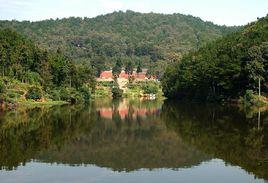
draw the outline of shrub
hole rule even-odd
[[[60,89],[60,100],[67,101],[71,100],[70,99],[70,92],[68,88],[63,87],[61,88]]]
[[[113,83],[113,81],[102,81],[98,82],[99,87],[100,86],[107,87],[112,87]]]
[[[90,99],[91,93],[88,87],[84,86],[82,86],[79,90],[83,98],[84,102],[88,103]]]
[[[246,90],[246,92],[244,96],[244,103],[249,104],[253,104],[254,102],[254,92],[251,90]]]
[[[114,98],[118,98],[122,97],[123,93],[123,89],[122,91],[119,87],[115,86],[112,88],[112,97]]]
[[[38,73],[37,72],[33,72],[29,71],[24,75],[24,79],[29,83],[32,84],[37,83],[41,83],[42,79]]]
[[[33,87],[30,87],[26,95],[26,99],[30,99],[37,100],[42,98],[42,89],[36,86],[31,86]]]
[[[61,94],[60,90],[54,90],[50,91],[50,99],[51,99],[55,101],[61,100]]]
[[[1,78],[0,81],[0,93],[5,93],[6,89],[6,86],[3,80]]]
[[[72,103],[72,104],[76,103],[80,101],[83,101],[83,97],[82,93],[78,92],[75,88],[63,87],[60,90],[60,100],[66,101]]]
[[[145,94],[157,94],[158,92],[158,84],[154,82],[147,82],[143,84],[142,88]]]

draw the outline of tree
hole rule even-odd
[[[29,99],[37,100],[42,98],[43,94],[42,93],[42,89],[38,87],[34,86],[32,87],[30,87],[26,95],[26,98]]]
[[[96,76],[99,77],[102,71],[105,71],[103,70],[107,69],[106,64],[106,58],[103,56],[97,56],[93,58],[91,62],[92,67],[96,70]]]
[[[119,76],[120,72],[121,74],[122,66],[122,62],[120,58],[118,58],[115,65],[112,69],[112,72],[114,76]]]
[[[119,88],[119,86],[116,80],[115,79],[114,84],[112,88],[112,96],[114,99],[119,98],[121,98],[123,94],[123,90]]]
[[[145,94],[157,94],[157,93],[159,89],[157,83],[153,82],[147,82],[143,84],[142,88]]]
[[[62,19],[34,22],[30,23],[26,21],[22,22],[16,21],[0,21],[0,25],[1,29],[10,28],[17,31],[33,40],[38,40],[40,47],[45,48],[50,52],[54,52],[60,55],[64,55],[72,60],[76,63],[80,63],[83,59],[91,63],[96,72],[97,78],[102,71],[113,66],[113,59],[119,57],[131,59],[136,58],[142,60],[142,66],[146,68],[159,60],[164,60],[168,62],[173,62],[173,58],[169,59],[168,56],[163,59],[164,55],[172,54],[174,56],[184,54],[190,50],[196,49],[197,44],[201,46],[226,34],[240,29],[240,27],[232,27],[220,26],[207,22],[195,17],[178,14],[167,15],[159,14],[145,14],[133,12],[115,12],[105,16],[89,19],[73,18],[73,17]],[[32,53],[30,49],[25,48],[20,40],[15,44],[21,44],[20,50],[25,49],[24,55],[18,55],[11,53],[6,49],[2,56],[0,55],[1,70],[8,74],[10,67],[3,67],[2,62],[5,61],[16,60],[30,63],[28,59]],[[35,60],[40,60],[41,53],[35,53],[37,59],[31,59],[33,63],[28,65],[35,65]],[[0,37],[0,43],[6,44]],[[14,52],[11,46],[9,51]],[[18,59],[13,59],[15,55]],[[6,65],[11,62],[5,62]]]
[[[195,100],[210,100],[219,101],[232,99],[236,99],[245,94],[247,90],[254,90],[267,87],[267,72],[268,68],[267,59],[267,41],[268,33],[266,29],[268,17],[265,17],[244,27],[242,31],[228,35],[217,41],[208,44],[197,51],[189,53],[183,56],[181,60],[170,65],[166,71],[162,80],[161,79],[164,93],[167,97],[188,98]],[[153,69],[149,69],[151,74]]]
[[[141,63],[139,60],[136,73],[141,73],[142,72],[142,68]]]
[[[6,90],[6,86],[4,81],[1,77],[0,79],[0,94],[3,93],[5,93]]]
[[[254,46],[250,48],[248,52],[249,56],[249,61],[247,61],[245,68],[246,71],[248,76],[248,80],[249,84],[252,89],[255,89],[260,86],[258,86],[260,81],[261,81],[265,78],[263,76],[265,72],[264,65],[264,60],[262,57],[262,53],[260,47]]]
[[[133,71],[134,67],[133,69],[133,65],[132,61],[128,61],[125,68],[125,73],[129,75],[132,75]]]
[[[82,87],[85,85],[94,93],[95,84],[94,69],[88,64],[74,64],[72,60],[64,55],[59,48],[56,52],[52,52],[38,48],[33,42],[11,30],[0,30],[0,67],[2,71],[2,75],[6,76],[7,81],[15,79],[21,81],[23,86],[25,82],[32,85],[27,93],[26,98],[36,100],[44,96],[51,96],[52,99],[60,99],[59,94],[65,93],[69,94],[61,98],[70,98],[70,101],[75,98],[75,101],[81,101],[83,97],[82,93],[87,99],[88,95]],[[69,85],[68,93],[63,90],[63,92],[59,92],[60,88],[64,88]],[[99,68],[104,69],[99,64]]]

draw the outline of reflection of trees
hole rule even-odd
[[[146,116],[133,118],[133,109],[146,106],[150,109],[159,108],[159,103],[141,102],[128,102],[128,114],[123,120],[116,109],[118,104],[105,101],[103,105],[114,108],[112,119],[102,118],[96,109],[102,107],[100,103],[96,102],[87,107],[77,106],[71,106],[48,108],[37,108],[29,110],[22,109],[17,111],[12,111],[0,116],[0,168],[11,169],[32,159],[40,161],[63,163],[72,165],[87,164],[96,164],[97,166],[108,167],[119,171],[124,170],[129,171],[141,168],[176,168],[196,165],[212,156],[222,159],[231,164],[238,165],[259,177],[267,178],[268,160],[268,141],[267,124],[261,121],[262,126],[258,129],[256,116],[247,119],[244,114],[239,112],[235,108],[209,106],[164,104],[161,113],[146,112]],[[262,113],[262,119],[267,119],[267,113]]]
[[[8,113],[1,117],[0,140],[0,167],[10,169],[17,166],[21,163],[23,164],[33,158],[40,151],[48,147],[52,144],[60,148],[63,142],[73,137],[77,133],[77,129],[81,123],[73,121],[70,121],[70,112],[74,118],[78,115],[77,111],[80,111],[76,108],[59,108],[57,107],[52,109],[38,108],[31,110],[22,110],[16,111],[16,117],[12,114]]]
[[[124,170],[129,171],[141,168],[160,168],[164,167],[175,168],[195,165],[207,159],[206,156],[190,146],[184,144],[177,134],[172,131],[166,129],[165,125],[160,119],[159,115],[148,113],[146,118],[132,118],[132,113],[133,107],[145,104],[139,104],[131,103],[129,114],[125,119],[122,119],[115,114],[112,119],[106,119],[101,117],[96,110],[99,104],[92,103],[90,107],[57,107],[49,109],[44,109],[22,110],[17,112],[17,117],[9,113],[1,118],[0,139],[1,152],[0,153],[0,167],[7,169],[11,169],[34,158],[39,161],[63,163],[74,165],[79,164],[95,164],[99,166],[109,167],[115,170]]]
[[[183,140],[189,144],[193,145],[202,151],[217,158],[223,159],[231,164],[240,166],[246,170],[253,173],[257,176],[263,178],[268,178],[268,143],[267,126],[264,126],[258,130],[256,119],[249,119],[245,117],[244,113],[240,113],[236,109],[229,107],[201,106],[199,105],[174,105],[169,103],[163,106],[162,115],[162,119],[167,122],[167,126],[176,130]]]

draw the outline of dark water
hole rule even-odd
[[[22,109],[0,114],[0,183],[11,182],[39,182],[43,183],[52,182],[110,182],[114,183],[123,182],[187,182],[210,183],[243,183],[268,182],[268,114],[264,112],[245,112],[233,107],[223,107],[194,104],[176,104],[160,101],[151,101],[125,100],[119,101],[99,100],[92,103],[88,106],[68,106],[48,108]]]

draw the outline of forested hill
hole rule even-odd
[[[167,15],[151,13],[145,14],[128,11],[126,12],[115,12],[110,14],[99,16],[95,18],[73,18],[75,17],[53,20],[47,20],[36,22],[22,21],[24,22],[14,21],[0,21],[0,28],[10,28],[29,37],[42,47],[51,50],[57,50],[59,47],[63,53],[76,61],[85,59],[90,61],[99,63],[104,62],[106,66],[111,66],[119,56],[125,64],[129,59],[137,64],[140,60],[145,67],[152,63],[170,60],[174,57],[178,57],[183,53],[196,49],[208,42],[216,39],[230,32],[236,31],[240,27],[233,27],[219,26],[209,22],[204,22],[199,18],[178,14]]]
[[[268,16],[260,19],[256,22],[251,23],[238,32],[230,34],[227,36],[211,43],[200,49],[199,51],[190,53],[184,56],[181,61],[169,67],[166,71],[162,79],[163,89],[166,96],[171,97],[186,98],[208,100],[217,100],[235,98],[245,94],[247,90],[258,91],[258,83],[260,78],[262,91],[263,96],[268,94]]]
[[[91,66],[88,64],[81,65],[72,63],[70,59],[69,59],[58,51],[56,52],[48,52],[47,50],[41,49],[37,46],[32,41],[17,33],[8,29],[0,30],[0,104],[4,101],[10,103],[18,103],[17,98],[22,101],[25,101],[25,97],[29,99],[39,100],[44,99],[75,101],[89,100],[89,90],[93,91],[95,87],[95,80],[94,73]]]

